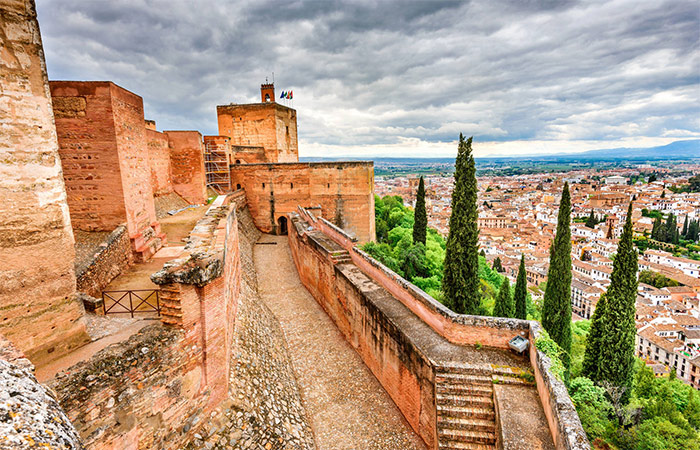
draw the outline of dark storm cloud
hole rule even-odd
[[[275,72],[277,89],[294,89],[302,142],[350,147],[392,144],[410,137],[428,142],[452,142],[460,131],[484,141],[538,140],[567,141],[608,141],[662,136],[683,138],[700,134],[700,9],[694,1],[645,2],[621,0],[595,2],[555,1],[249,1],[119,1],[37,0],[50,79],[108,79],[144,97],[147,117],[156,119],[160,129],[198,129],[207,134],[216,133],[215,104],[257,101],[258,84]]]

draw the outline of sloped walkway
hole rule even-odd
[[[398,450],[425,449],[423,443],[412,431],[388,395],[340,333],[327,315],[301,283],[292,260],[286,236],[263,235],[255,248],[255,264],[258,277],[260,296],[275,315],[284,331],[307,413],[309,417],[318,450]]]

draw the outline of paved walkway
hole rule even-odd
[[[300,282],[291,255],[286,236],[263,235],[255,248],[255,264],[258,277],[260,296],[278,319],[285,335],[307,413],[311,422],[318,450],[396,450],[425,449],[423,443],[410,428],[393,402],[356,353],[345,340],[331,320]]]

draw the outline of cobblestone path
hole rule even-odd
[[[259,294],[278,319],[285,334],[294,368],[302,393],[303,401],[319,450],[398,450],[425,449],[423,443],[412,431],[388,395],[340,333],[327,315],[301,283],[293,263],[286,236],[263,235],[255,248],[255,264],[258,277]]]

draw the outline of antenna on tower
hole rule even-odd
[[[275,80],[274,75],[274,71],[272,73],[273,83],[274,85]]]

